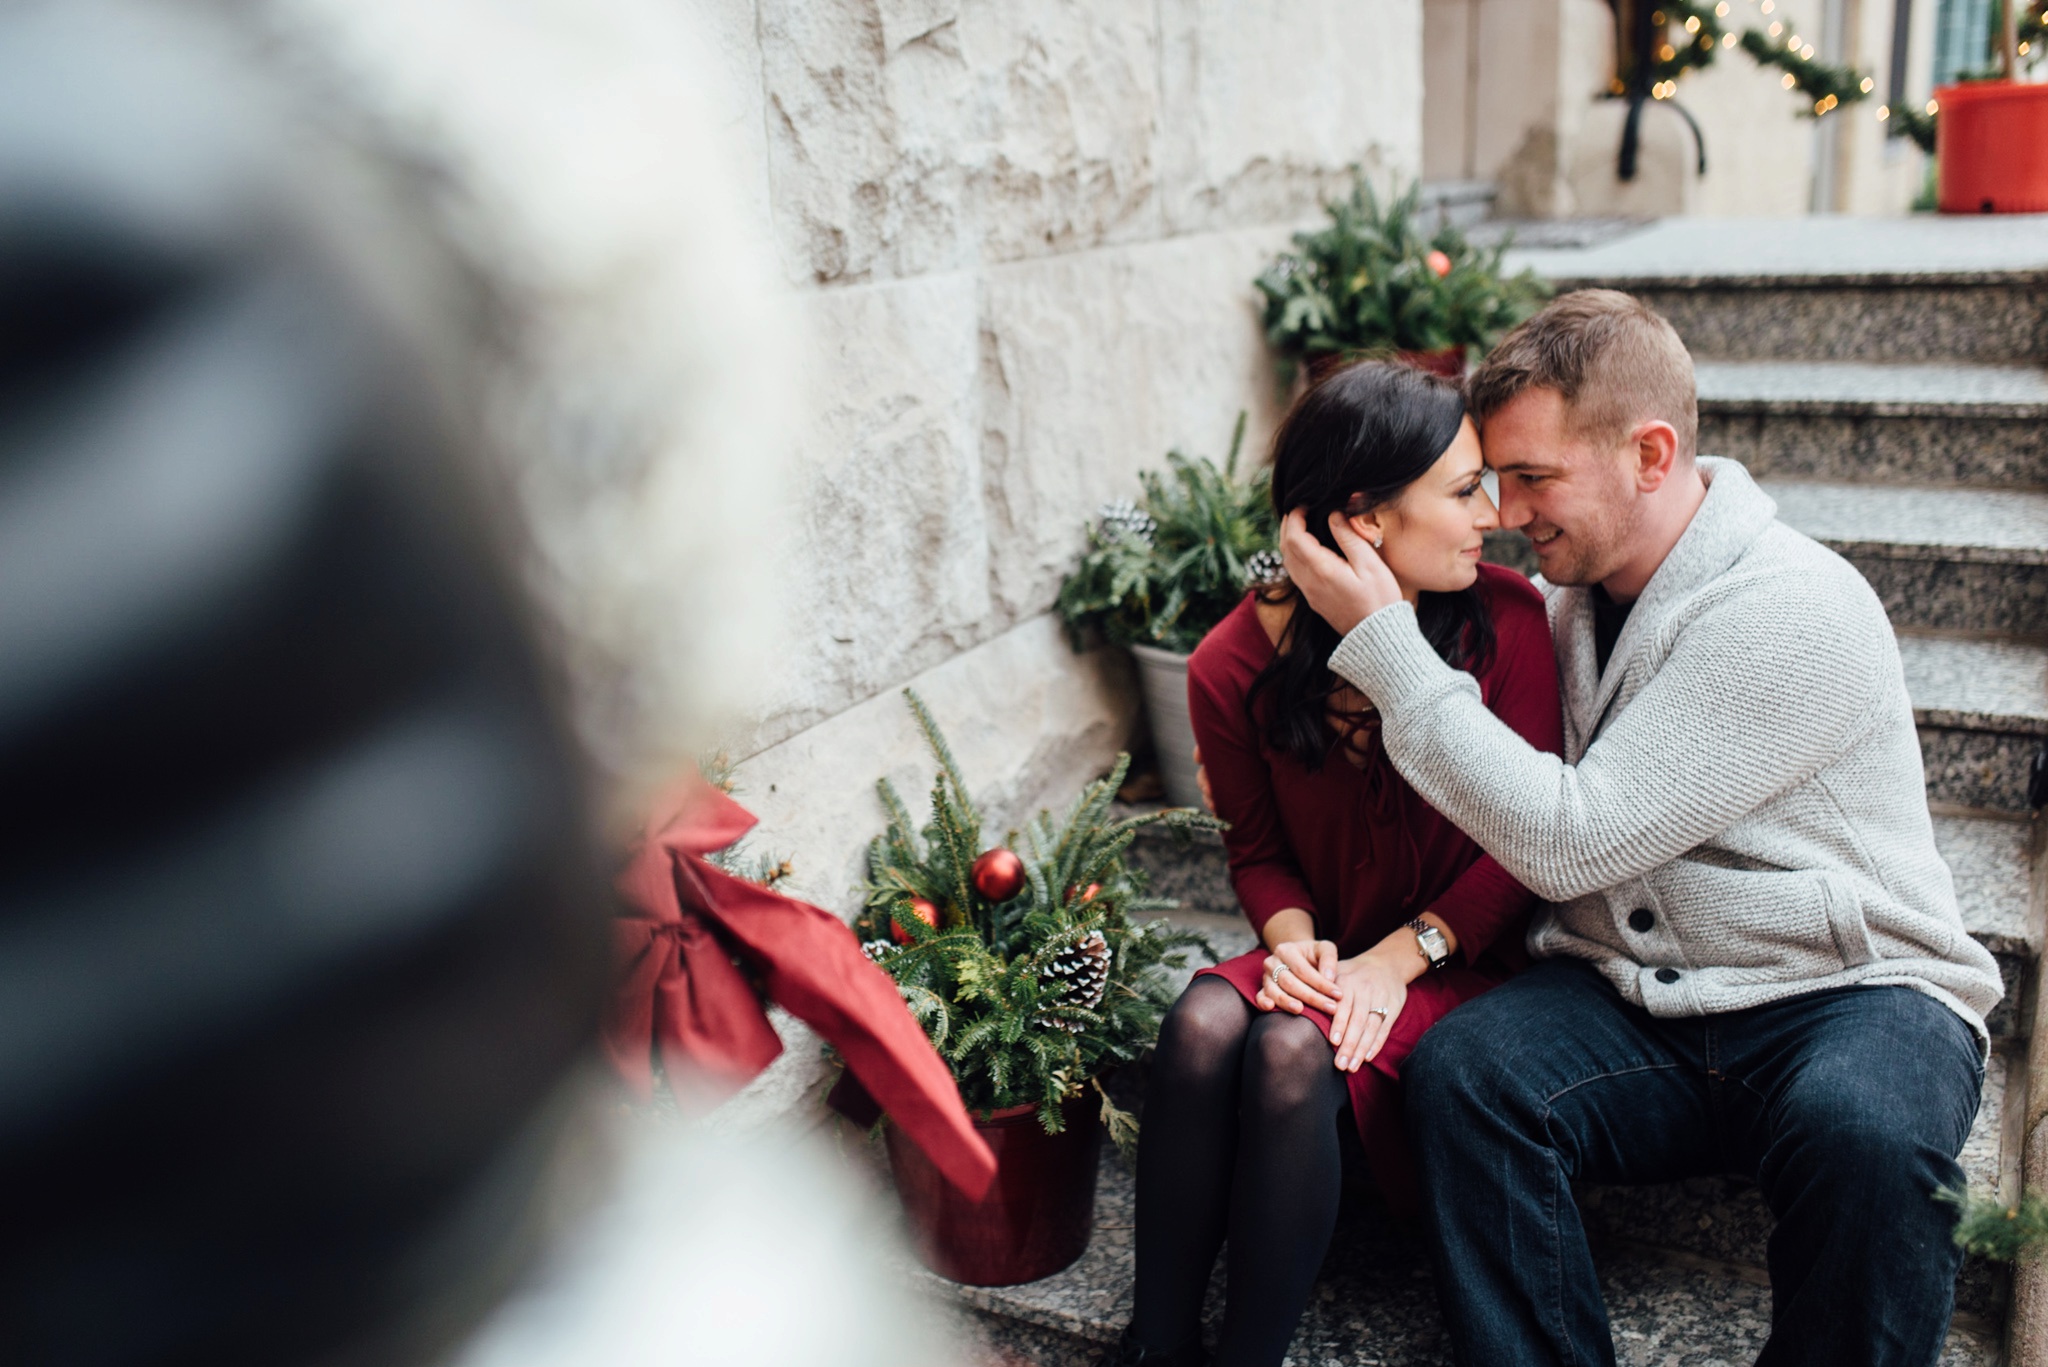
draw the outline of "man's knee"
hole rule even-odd
[[[1477,1008],[1485,999],[1448,1013],[1426,1032],[1402,1066],[1401,1077],[1408,1110],[1415,1115],[1456,1115],[1504,1097],[1520,1087],[1513,1071],[1503,1067],[1492,1026]]]
[[[1772,1100],[1774,1147],[1824,1158],[1832,1154],[1851,1171],[1867,1165],[1887,1171],[1908,1170],[1954,1157],[1966,1141],[1979,1103],[1982,1082],[1974,1036],[1944,1007],[1910,988],[1859,989],[1839,1004],[1844,1014]]]

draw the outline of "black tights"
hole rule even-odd
[[[1281,1362],[1304,1309],[1335,1225],[1341,1184],[1338,1117],[1349,1096],[1344,1077],[1333,1065],[1333,1049],[1313,1022],[1293,1015],[1258,1012],[1229,982],[1207,975],[1196,979],[1166,1016],[1153,1062],[1146,1099],[1136,1182],[1136,1275],[1132,1336],[1142,1348],[1192,1362],[1199,1343],[1201,1304],[1217,1254],[1228,1233],[1226,1309],[1215,1367],[1270,1367]]]

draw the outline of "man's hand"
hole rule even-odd
[[[1280,546],[1288,577],[1312,609],[1344,635],[1371,614],[1402,599],[1400,585],[1373,547],[1352,529],[1341,513],[1332,512],[1329,524],[1343,555],[1330,553],[1308,530],[1303,509],[1290,510],[1282,524]]]
[[[1337,946],[1329,940],[1285,941],[1274,947],[1267,960],[1260,990],[1254,1001],[1264,1011],[1278,1010],[1299,1016],[1306,1005],[1331,1014],[1337,1010],[1341,993],[1335,979],[1338,957]]]

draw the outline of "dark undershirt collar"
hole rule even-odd
[[[1604,676],[1614,646],[1624,628],[1634,604],[1633,600],[1626,603],[1615,603],[1602,586],[1595,584],[1590,591],[1594,622],[1594,637],[1597,663],[1600,674]]]

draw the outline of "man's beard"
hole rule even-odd
[[[1583,586],[1601,582],[1616,572],[1627,558],[1626,548],[1633,539],[1641,520],[1641,510],[1634,499],[1621,499],[1589,516],[1584,527],[1564,530],[1564,554],[1551,563],[1543,563],[1539,568],[1547,582],[1561,586]]]

